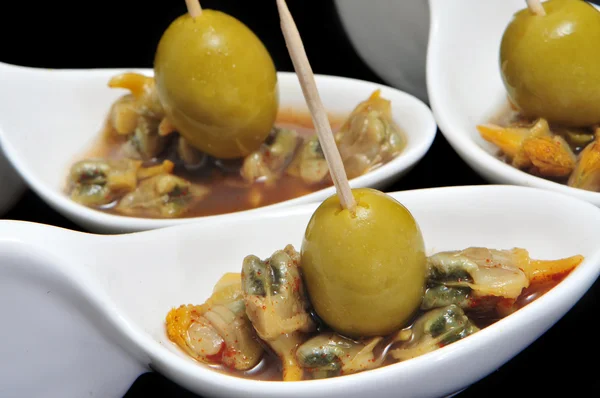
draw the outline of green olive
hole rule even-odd
[[[261,41],[248,27],[233,17],[218,11],[204,9],[199,17],[193,18],[188,14],[183,15],[172,22],[161,38],[156,51],[154,65],[157,92],[169,120],[194,148],[218,158],[235,158],[242,157],[256,150],[267,137],[274,123],[278,108],[277,74],[272,58]]]
[[[600,123],[600,12],[591,5],[582,0],[550,0],[542,3],[547,15],[536,15],[527,8],[515,14],[503,35],[500,51],[500,66],[503,81],[511,101],[524,115],[534,118],[543,117],[550,122],[572,127],[580,127]]]
[[[317,208],[306,228],[301,250],[301,265],[308,294],[317,315],[330,327],[341,334],[350,337],[384,336],[405,326],[420,306],[425,289],[426,275],[426,258],[423,238],[419,227],[412,215],[405,207],[388,195],[374,189],[362,188],[352,190],[357,206],[354,213],[342,208],[337,194],[328,198]]]

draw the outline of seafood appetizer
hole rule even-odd
[[[425,242],[418,223],[407,208],[387,194],[370,188],[351,189],[342,163],[343,155],[336,147],[335,138],[320,100],[300,38],[284,0],[277,0],[284,36],[317,129],[317,133],[337,192],[319,205],[308,222],[299,252],[291,245],[276,249],[267,259],[250,254],[241,260],[241,272],[225,274],[215,285],[212,295],[203,303],[181,305],[168,312],[165,325],[168,338],[195,360],[229,374],[253,379],[289,382],[343,376],[366,371],[424,355],[460,340],[521,309],[556,285],[583,261],[581,254],[555,260],[540,260],[532,258],[527,250],[520,248],[502,249],[475,247],[426,255]]]
[[[183,305],[170,311],[165,319],[169,339],[195,360],[232,375],[260,380],[294,381],[342,376],[408,360],[438,349],[475,333],[535,300],[564,279],[584,258],[577,256],[556,260],[534,260],[525,249],[497,250],[473,246],[462,250],[440,252],[427,257],[420,268],[426,277],[405,278],[403,282],[420,292],[417,302],[413,304],[409,293],[400,289],[383,289],[389,300],[377,308],[366,298],[374,294],[368,287],[356,282],[354,294],[333,298],[347,301],[348,308],[338,307],[323,300],[324,296],[339,294],[331,287],[315,284],[311,293],[307,293],[307,278],[302,267],[314,253],[309,251],[301,254],[290,244],[264,260],[251,254],[242,260],[241,273],[227,273],[216,283],[213,293],[204,303]],[[381,279],[387,270],[409,269],[402,258],[396,258],[390,263],[382,264]],[[411,300],[399,317],[389,319],[390,307]],[[348,279],[343,262],[330,265],[340,273],[329,278]],[[356,275],[364,275],[371,270],[366,268],[353,270]],[[361,325],[360,318],[365,313],[372,313]],[[332,323],[324,322],[324,317],[335,319]],[[345,256],[342,249],[339,257]]]
[[[72,165],[67,178],[66,193],[76,202],[101,211],[132,217],[161,218],[178,218],[222,214],[265,206],[308,194],[332,185],[325,159],[310,116],[300,110],[280,109],[275,66],[267,50],[257,36],[240,21],[222,12],[207,9],[193,17],[188,13],[174,20],[164,33],[156,49],[153,78],[132,72],[114,76],[108,83],[109,88],[127,91],[111,105],[100,140],[90,152]],[[365,174],[398,156],[406,146],[406,135],[392,118],[391,103],[376,90],[348,115],[329,115],[335,131],[335,140],[348,176],[352,178]]]
[[[597,50],[600,39],[600,12],[592,5],[582,0],[549,0],[544,2],[528,1],[529,7],[516,13],[504,32],[500,48],[500,72],[509,97],[510,109],[490,123],[477,126],[481,137],[498,147],[501,158],[513,166],[528,173],[576,188],[600,192],[600,88],[600,57]]]

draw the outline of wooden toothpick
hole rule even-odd
[[[310,65],[299,33],[285,0],[276,0],[280,16],[282,30],[286,43],[289,52],[314,124],[334,184],[342,207],[354,212],[356,205],[339,151],[336,145],[331,127],[326,113],[318,92],[313,72]]]
[[[545,16],[546,14],[545,10],[541,2],[541,0],[526,0],[527,5],[530,11],[539,16]]]
[[[199,0],[185,0],[188,11],[188,12],[192,18],[196,18],[202,14],[202,9]]]

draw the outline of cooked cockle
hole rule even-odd
[[[555,260],[540,260],[530,258],[528,252],[524,249],[513,249],[513,251],[517,250],[522,253],[519,257],[520,262],[517,264],[525,273],[530,282],[529,283],[546,281],[567,273],[571,271],[581,263],[584,259],[584,257],[580,255],[571,256]]]
[[[259,342],[254,338],[254,331],[245,313],[245,309],[243,299],[223,305],[214,305],[207,309],[201,306],[186,305],[172,310],[167,317],[167,327],[169,338],[176,343],[192,357],[203,362],[222,364],[230,368],[241,370],[249,370],[258,364],[262,357],[263,349]]]
[[[272,256],[264,261],[253,255],[248,256],[243,260],[242,279],[242,285],[247,304],[249,316],[260,335],[266,340],[270,340],[282,334],[291,333],[298,330],[306,332],[312,330],[314,325],[309,313],[309,305],[305,293],[299,267],[300,255],[292,245],[287,245],[284,249],[275,251]],[[262,307],[268,308],[266,312]]]
[[[132,159],[150,160],[158,156],[165,149],[168,142],[168,138],[158,134],[158,129],[159,123],[156,119],[140,116],[135,129],[129,136],[127,142],[123,145],[122,150],[125,156]]]
[[[314,184],[322,182],[329,177],[329,168],[317,136],[314,136],[305,141],[290,164],[286,171],[287,174],[300,178],[307,184]]]
[[[114,102],[110,109],[108,120],[113,130],[119,135],[127,135],[132,133],[137,126],[139,115],[136,104],[137,103],[136,99],[133,95],[129,94],[121,97]]]
[[[177,143],[176,152],[178,156],[182,161],[186,168],[191,169],[197,169],[202,167],[206,165],[208,161],[208,156],[205,154],[192,147],[184,137],[180,136],[177,139]]]
[[[273,128],[270,135],[258,150],[245,157],[241,170],[241,175],[247,183],[251,183],[259,181],[271,184],[281,175],[292,159],[300,142],[300,138],[297,132],[293,130],[281,128]]]
[[[566,177],[570,175],[575,167],[576,161],[576,157],[565,140],[562,136],[555,135],[551,137],[546,136],[542,137],[533,137],[526,139],[523,143],[523,151],[528,156],[534,167],[534,171],[542,176],[553,177]]]
[[[595,140],[587,145],[579,155],[577,164],[568,181],[568,185],[572,187],[593,191],[600,191],[600,128],[597,128],[595,135]]]
[[[443,307],[451,304],[455,304],[464,309],[472,308],[479,304],[479,305],[483,303],[475,299],[471,289],[467,287],[450,287],[443,284],[437,284],[437,282],[432,282],[430,286],[426,289],[420,309],[426,310]],[[494,306],[497,304],[493,302],[487,302],[484,304]]]
[[[157,94],[154,78],[137,73],[128,72],[117,75],[110,79],[108,86],[112,88],[120,88],[129,90],[132,96],[135,100],[135,110],[138,115],[142,115],[160,120],[164,118],[165,114]]]
[[[465,314],[461,308],[455,305],[449,305],[444,307],[431,310],[423,314],[415,321],[411,327],[401,330],[394,340],[401,343],[388,352],[395,359],[401,361],[417,357],[464,338],[480,330],[473,324]]]
[[[246,306],[246,312],[259,337],[267,343],[280,358],[283,364],[283,380],[288,381],[301,380],[303,373],[301,368],[296,359],[296,349],[308,337],[304,334],[315,330],[315,325],[309,313],[309,303],[306,297],[299,267],[300,256],[291,245],[287,245],[284,249],[274,252],[271,257],[263,261],[251,254],[244,259],[242,270],[242,285]]]
[[[109,161],[92,159],[80,161],[74,164],[70,169],[69,182],[71,189],[70,195],[73,200],[87,206],[99,206],[111,203],[120,196],[135,189],[137,185],[137,172],[141,166],[141,162],[131,160]]]
[[[499,147],[514,167],[525,170],[531,170],[543,176],[552,177],[565,177],[570,175],[576,164],[576,157],[569,145],[564,138],[551,132],[548,122],[544,119],[540,119],[530,127],[502,127],[490,124],[477,126],[482,137],[486,140]]]
[[[216,286],[211,297],[202,306],[184,305],[170,311],[166,318],[167,336],[189,355],[203,362],[221,364],[237,370],[248,370],[257,365],[262,358],[263,348],[256,338],[251,324],[246,314],[241,288],[241,281],[240,274],[231,273],[223,276]]]
[[[421,305],[421,309],[427,309],[454,304],[469,310],[478,310],[477,306],[494,305],[501,302],[493,302],[493,298],[503,299],[502,304],[506,308],[506,301],[514,302],[522,292],[534,280],[538,278],[547,278],[570,271],[583,260],[583,256],[575,256],[557,260],[537,260],[531,259],[527,250],[519,248],[508,250],[498,250],[476,247],[472,247],[461,251],[440,252],[428,258],[428,287]]]
[[[380,96],[380,90],[376,90],[368,99],[357,106],[335,136],[336,141],[348,178],[353,178],[361,175],[372,168],[395,156],[402,151],[406,144],[403,133],[393,119],[391,109],[391,102]]]
[[[525,139],[532,136],[543,135],[549,135],[550,133],[548,124],[541,118],[537,123],[530,127],[525,126],[503,127],[497,125],[491,124],[478,125],[477,128],[482,138],[498,147],[502,152],[515,167],[527,167],[532,164],[526,161],[527,157],[522,154],[522,144]]]
[[[336,144],[341,155],[345,170],[349,178],[357,177],[395,156],[402,151],[406,143],[404,135],[392,118],[390,101],[380,98],[380,90],[376,90],[369,98],[358,105],[335,135]],[[329,179],[329,169],[317,136],[314,136],[304,142],[297,154],[286,171],[290,175],[301,178],[307,184],[319,183]]]
[[[516,299],[529,284],[529,280],[524,271],[520,268],[521,264],[530,261],[526,250],[518,249],[504,251],[473,247],[460,251],[441,252],[427,258],[428,272],[428,284],[441,284],[448,287],[470,288],[474,294],[481,296],[497,296],[512,299]]]
[[[593,131],[594,130],[586,129],[567,128],[561,127],[553,128],[553,132],[559,135],[564,138],[574,152],[578,153],[578,152],[595,139],[595,135]]]
[[[117,206],[117,210],[125,215],[142,214],[154,217],[169,218],[181,216],[192,206],[201,200],[210,193],[210,189],[204,186],[192,183],[188,181],[170,174],[160,174],[141,181],[135,191],[129,193],[122,198]]]
[[[375,355],[374,350],[383,339],[382,337],[377,337],[371,338],[363,342],[359,342],[346,338],[335,333],[329,332],[320,334],[303,343],[296,351],[296,356],[299,363],[312,378],[325,378],[334,376],[350,374],[378,367],[383,363],[384,355]]]
[[[231,272],[223,275],[219,281],[215,285],[211,296],[205,303],[205,305],[211,305],[224,304],[242,299],[243,299],[243,292],[241,282],[241,274]]]
[[[109,87],[127,89],[132,93],[124,96],[113,105],[109,118],[115,131],[119,134],[128,136],[128,141],[122,149],[128,158],[147,160],[154,158],[162,152],[168,141],[164,134],[159,134],[159,127],[164,118],[164,112],[157,95],[153,78],[135,73],[125,73],[113,77],[109,82]]]

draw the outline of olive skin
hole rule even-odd
[[[357,206],[354,214],[342,208],[337,194],[328,198],[317,208],[307,226],[301,249],[301,266],[308,295],[316,313],[327,325],[340,334],[353,338],[387,335],[398,330],[407,324],[420,306],[425,289],[426,277],[426,259],[424,241],[419,227],[412,215],[405,207],[388,195],[374,189],[363,188],[352,190]]]
[[[267,137],[275,121],[279,104],[277,74],[272,58],[259,38],[245,25],[233,17],[219,11],[204,9],[199,17],[193,18],[186,13],[172,22],[161,38],[155,54],[154,67],[157,93],[169,120],[193,147],[216,158],[227,159],[243,157],[256,150]]]
[[[600,13],[593,6],[581,0],[550,0],[542,3],[546,12],[546,16],[539,16],[526,9],[516,13],[504,32],[500,49],[500,65],[502,78],[510,100],[523,115],[533,118],[542,117],[553,123],[571,127],[581,127],[600,123]]]

